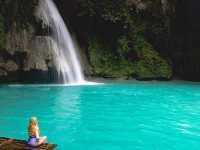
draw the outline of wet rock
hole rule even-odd
[[[18,66],[14,61],[10,60],[6,63],[5,63],[4,67],[7,71],[12,72],[17,71],[19,67]]]
[[[41,56],[34,53],[29,53],[26,61],[28,62],[25,62],[25,66],[23,70],[26,71],[30,71],[32,69],[42,70],[44,71],[48,70],[47,64],[46,64],[45,60],[43,60]]]
[[[32,49],[27,52],[27,58],[23,69],[24,71],[28,71],[32,69],[40,70],[44,71],[48,71],[48,68],[53,66],[53,55],[52,50],[50,46],[51,39],[49,37],[45,36],[37,36],[32,40],[31,44],[30,49]]]
[[[0,70],[0,76],[7,76],[8,74],[5,70],[1,69]]]
[[[30,45],[30,44],[34,36],[34,31],[32,26],[30,24],[29,27],[26,29],[22,29],[19,31],[16,26],[16,24],[13,24],[9,32],[7,33],[6,38],[6,48],[7,52],[8,52],[13,55],[16,51],[27,51],[31,49],[29,49]]]
[[[16,53],[21,52],[26,53],[26,56],[22,62],[25,64],[22,64],[23,68],[20,68],[25,71],[29,71],[32,69],[38,70],[47,71],[49,67],[53,67],[53,57],[52,50],[50,46],[51,39],[47,36],[35,36],[34,31],[32,26],[30,24],[27,29],[18,30],[15,24],[14,23],[12,27],[10,30],[7,35],[6,51],[11,55],[15,55]],[[15,64],[12,69],[10,63],[7,64],[3,64],[10,70],[15,69],[15,72],[17,68]]]

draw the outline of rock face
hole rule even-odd
[[[199,31],[200,23],[199,18],[200,2],[193,0],[188,1],[166,0],[127,0],[123,1],[111,0],[103,0],[99,1],[95,0],[60,0],[55,1],[66,23],[70,24],[84,50],[82,54],[84,62],[84,72],[89,76],[96,76],[118,78],[136,78],[141,79],[162,78],[169,79],[174,75],[181,78],[200,81],[200,44]],[[26,0],[4,1],[0,0],[0,81],[50,81],[56,78],[52,52],[48,45],[51,39],[47,37],[45,31],[35,23],[32,15],[37,2],[37,0]],[[145,40],[140,41],[140,36]]]
[[[31,43],[30,51],[27,52],[27,60],[26,58],[23,70],[26,71],[30,71],[32,69],[40,70],[44,71],[48,71],[48,68],[53,66],[53,54],[50,46],[49,46],[51,39],[49,37],[45,36],[35,36]]]
[[[29,50],[30,46],[30,44],[34,35],[34,30],[32,26],[30,24],[29,27],[26,29],[20,29],[20,31],[15,23],[13,23],[13,24],[6,35],[6,45],[5,47],[6,51],[12,55],[16,52],[27,52]]]
[[[150,80],[154,79],[163,80],[169,80],[172,76],[172,69],[166,59],[159,55],[159,53],[153,49],[152,45],[146,41],[142,38],[135,41],[135,48],[130,51],[136,55],[129,60],[129,61],[124,58],[117,57],[116,54],[114,54],[112,50],[110,50],[104,46],[101,42],[96,40],[92,40],[89,45],[89,53],[90,63],[92,67],[92,72],[94,76],[104,77],[111,78],[122,78],[124,79],[135,78],[139,80]]]
[[[138,37],[142,32],[142,36],[145,37],[146,32],[155,30],[149,37],[155,34],[157,38],[162,33],[166,33],[162,24],[158,23],[162,21],[159,16],[168,10],[170,5],[167,0],[162,0],[154,4],[159,7],[157,12],[157,7],[155,8],[152,0],[149,2],[142,0],[128,0],[125,2],[118,2],[120,7],[118,8],[112,7],[115,5],[115,1],[108,5],[106,0],[99,2],[92,7],[86,8],[82,6],[81,8],[84,17],[92,19],[98,18],[97,20],[80,22],[84,26],[90,30],[80,31],[86,33],[86,38],[83,34],[83,40],[79,41],[86,41],[83,46],[85,50],[81,57],[86,67],[84,67],[84,72],[89,76],[99,76],[117,78],[129,78],[136,77],[139,79],[148,78],[163,78],[170,79],[172,74],[171,69],[167,61],[163,58],[150,46],[144,48],[145,54],[141,53],[141,45],[145,45],[145,42],[137,44]],[[27,20],[26,27],[21,27],[20,22],[16,23],[14,22],[21,19],[22,16],[14,18],[16,19],[12,22],[6,34],[6,40],[5,49],[0,51],[2,58],[0,58],[0,81],[53,81],[56,77],[55,68],[53,60],[53,51],[49,45],[51,43],[51,39],[46,36],[37,36],[39,28],[38,29],[31,20]],[[87,33],[94,33],[96,38],[102,38],[106,41],[99,44],[94,42],[90,42],[90,37]],[[149,17],[153,17],[155,20],[159,19],[156,23],[144,20]],[[59,3],[65,5],[63,8],[61,6],[61,13],[65,7],[72,7],[63,1]],[[78,29],[80,27],[78,22],[71,23],[75,29],[78,23]],[[78,5],[78,1],[74,2],[70,0],[73,6]],[[68,14],[77,15],[78,13],[72,10],[72,13],[65,13]],[[97,30],[93,22],[97,22],[99,28]],[[25,14],[20,12],[24,9],[19,8],[19,15]],[[107,8],[103,12],[98,7]],[[94,10],[88,14],[87,9]],[[78,21],[82,18],[73,17]],[[40,30],[38,35],[41,35],[43,29]],[[139,13],[141,12],[145,13],[145,17]],[[137,50],[136,46],[140,46],[139,50]],[[134,11],[135,15],[131,15]],[[151,42],[151,38],[147,41]],[[159,44],[159,40],[155,42]],[[104,5],[97,5],[101,3]],[[148,28],[150,25],[152,28]],[[26,1],[24,1],[25,6]]]
[[[13,61],[11,60],[9,60],[4,64],[3,65],[6,70],[6,71],[10,72],[14,72],[18,70],[19,68],[17,64]]]
[[[28,29],[21,30],[23,31],[18,31],[15,25],[14,25],[7,34],[6,37],[6,46],[5,50],[0,51],[1,55],[0,60],[0,81],[9,81],[14,82],[23,81],[23,80],[28,82],[32,80],[32,76],[34,76],[35,71],[38,77],[38,81],[42,80],[46,81],[50,80],[48,74],[50,74],[51,68],[53,71],[53,54],[51,48],[49,44],[51,40],[48,36],[35,36],[33,29],[31,25]],[[33,80],[37,80],[37,78]]]
[[[0,70],[0,75],[1,77],[6,76],[7,76],[7,72],[5,70],[1,69]]]

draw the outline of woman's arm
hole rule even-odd
[[[36,138],[39,138],[39,129],[36,125],[35,129],[36,127]]]

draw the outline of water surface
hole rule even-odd
[[[48,136],[49,142],[59,144],[57,150],[148,150],[198,150],[200,143],[200,84],[198,83],[176,81],[174,82],[144,82],[122,83],[112,83],[100,85],[82,86],[30,85],[4,85],[0,86],[0,136],[12,137],[22,139],[28,138],[26,131],[28,118],[31,116],[37,116],[39,120],[39,124],[42,134]]]

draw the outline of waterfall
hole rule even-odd
[[[55,64],[59,77],[59,78],[63,83],[67,83],[71,84],[76,83],[84,83],[84,78],[79,60],[77,54],[77,46],[75,45],[67,28],[62,17],[61,16],[56,6],[53,1],[54,0],[39,0],[39,5],[36,12],[36,16],[43,21],[43,23],[51,29],[51,31],[50,35],[52,40],[49,43],[49,44],[53,50],[54,60]]]

